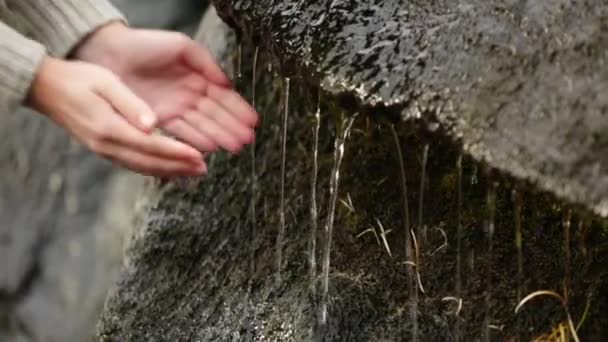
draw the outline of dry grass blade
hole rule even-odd
[[[454,313],[457,317],[461,311],[463,306],[463,302],[462,298],[458,298],[449,296],[450,297],[446,297],[442,298],[442,301],[446,302],[448,301],[452,301],[457,303],[458,304],[456,312]]]
[[[401,263],[404,265],[408,265],[414,267],[414,268],[417,267],[416,263],[412,261],[405,261]]]
[[[556,292],[547,290],[542,290],[531,293],[520,301],[515,310],[516,315],[522,307],[527,303],[533,299],[539,297],[543,296],[547,296],[552,297],[558,299],[563,306],[565,306],[564,298]]]
[[[350,213],[351,213],[355,214],[355,210],[353,206],[352,207],[352,202],[348,202],[342,199],[339,199],[340,203],[346,207]]]
[[[386,250],[390,257],[392,257],[392,253],[390,247],[386,238],[386,235],[392,230],[386,231],[385,231],[384,227],[379,219],[376,218],[376,220],[381,232],[380,235],[381,237]]]
[[[448,240],[447,235],[444,230],[440,228],[436,228],[442,235],[442,236],[444,240],[443,244],[438,247],[433,251],[432,251],[430,255],[432,256],[441,250],[448,247]]]
[[[373,229],[375,228],[370,226],[368,229],[358,234],[356,237],[358,239],[365,235],[365,234],[372,233],[374,236],[376,240],[378,245],[381,245],[380,241],[375,229]]]
[[[553,291],[545,290],[541,290],[532,293],[522,299],[515,309],[516,315],[522,307],[527,303],[533,299],[539,297],[551,297],[559,300],[565,311],[567,317],[569,330],[572,337],[575,342],[580,342],[578,335],[571,316],[567,307],[567,303],[563,296]]]

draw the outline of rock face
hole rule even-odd
[[[242,0],[217,0],[216,4],[224,18],[258,41],[279,60],[316,72],[325,89],[333,93],[347,93],[363,103],[373,106],[384,105],[401,114],[404,119],[418,118],[430,124],[437,123],[454,139],[460,140],[467,153],[521,179],[525,179],[572,202],[584,204],[603,216],[608,216],[608,141],[607,101],[608,77],[603,71],[607,62],[605,29],[608,4],[598,0],[537,2],[533,0],[493,1],[476,0],[456,1],[319,1],[315,3],[277,0],[248,1]]]
[[[98,341],[413,341],[526,340],[575,333],[585,340],[608,339],[606,317],[608,286],[605,269],[601,265],[606,256],[606,173],[603,168],[606,158],[604,100],[599,96],[607,80],[599,71],[605,57],[601,33],[606,5],[594,1],[538,3],[531,1],[393,1],[219,1],[215,2],[221,16],[236,29],[243,43],[231,47],[232,37],[211,13],[204,22],[203,42],[211,37],[227,45],[211,44],[220,60],[235,66],[236,84],[263,115],[255,149],[238,156],[210,155],[210,175],[204,179],[157,185],[148,191],[149,204],[130,245],[121,278],[108,300],[98,326]],[[343,150],[340,143],[345,124],[355,113],[359,113]],[[540,295],[518,307],[527,294],[551,290],[554,296]],[[318,145],[313,137],[317,108],[321,114]],[[340,166],[334,163],[342,150],[345,158]],[[328,279],[321,272],[329,265]]]

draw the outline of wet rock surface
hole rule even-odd
[[[498,158],[489,163],[504,172],[488,171],[464,136],[466,126],[474,122],[467,132],[499,132],[482,125],[489,112],[477,117],[473,110],[486,110],[482,106],[459,112],[481,90],[469,82],[462,92],[425,92],[425,85],[377,88],[377,100],[350,89],[352,79],[349,44],[359,44],[357,36],[340,34],[354,24],[374,41],[375,34],[383,35],[382,24],[399,33],[405,23],[391,19],[411,12],[413,27],[402,34],[418,33],[417,45],[424,43],[429,21],[443,28],[434,31],[450,48],[458,45],[443,35],[445,16],[430,21],[439,9],[452,13],[456,8],[446,2],[409,2],[409,7],[398,2],[338,2],[216,1],[222,16],[241,31],[242,44],[237,49],[233,35],[210,13],[206,18],[200,40],[214,39],[213,50],[227,68],[243,75],[234,82],[251,101],[255,89],[256,108],[264,117],[257,134],[254,174],[251,150],[235,156],[220,153],[210,156],[208,178],[152,185],[146,196],[148,203],[131,242],[120,280],[108,299],[98,327],[97,341],[406,341],[530,340],[569,331],[565,307],[583,340],[608,339],[605,316],[608,294],[607,272],[601,264],[606,258],[606,220],[552,196],[563,192],[521,183],[515,168],[502,168]],[[345,118],[360,112],[344,150],[330,259],[327,323],[320,324],[323,291],[322,250],[328,241],[326,225],[332,212],[329,199],[337,139]],[[501,18],[500,5],[512,6],[504,1],[492,8],[484,2],[462,2],[454,25],[468,25],[489,13]],[[315,163],[319,166],[317,184],[318,232],[312,236],[311,195]],[[550,290],[565,298],[564,304],[541,295],[514,312],[521,299],[537,290]],[[475,56],[485,61],[486,46],[478,42],[480,50],[448,50],[455,57]],[[317,105],[321,116],[317,163],[314,158],[313,130]],[[331,64],[321,52],[306,47],[322,46],[337,51]],[[283,123],[287,126],[285,174],[282,178]],[[454,68],[462,67],[437,45],[437,52]],[[396,114],[419,116],[423,120],[392,120]],[[540,10],[531,3],[517,3],[530,14]],[[466,156],[453,138],[462,132]],[[582,203],[595,210],[599,208],[589,195]],[[439,121],[441,128],[430,135],[428,124]],[[358,21],[361,9],[366,9],[367,26]],[[393,94],[401,96],[400,103],[387,103]],[[288,97],[290,105],[287,120],[282,115]],[[388,80],[404,81],[396,74],[386,75]],[[253,81],[256,46],[259,59]],[[360,70],[373,69],[374,58]],[[518,87],[514,95],[525,108]],[[424,149],[429,145],[428,162],[424,163]],[[482,72],[468,64],[470,74]],[[548,86],[536,79],[538,90]],[[371,50],[389,47],[388,41]],[[457,82],[451,77],[436,82]],[[311,272],[311,255],[317,260]],[[377,58],[397,58],[394,53]],[[431,72],[422,64],[420,73]],[[516,78],[528,85],[526,76]],[[311,252],[311,240],[318,246]],[[543,5],[550,14],[552,5]]]
[[[608,216],[608,135],[607,104],[608,77],[605,72],[607,59],[605,30],[608,5],[599,0],[538,2],[533,0],[511,1],[348,1],[216,0],[220,15],[275,56],[276,64],[283,64],[283,74],[314,74],[326,91],[349,96],[378,113],[386,106],[389,113],[399,113],[405,119],[421,119],[433,129],[437,126],[455,140],[460,141],[468,154],[520,179],[526,180],[571,202],[583,204],[603,216]]]

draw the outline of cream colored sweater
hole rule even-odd
[[[8,10],[25,21],[25,26],[29,28],[34,37],[28,38],[4,23],[0,22],[0,114],[14,111],[21,105],[26,97],[39,65],[45,55],[64,57],[85,37],[99,27],[108,22],[122,19],[121,15],[108,1],[101,0],[0,0],[0,6],[6,6]]]

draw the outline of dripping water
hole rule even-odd
[[[237,49],[237,54],[236,77],[237,79],[241,79],[242,77],[242,43],[239,43]]]
[[[568,302],[570,284],[571,257],[571,252],[570,248],[571,242],[571,230],[572,212],[571,210],[567,210],[564,217],[563,222],[564,246],[563,244],[564,262],[564,274],[563,287],[564,299]]]
[[[405,242],[405,248],[406,258],[408,262],[414,262],[414,252],[412,249],[412,241],[410,229],[409,204],[408,203],[407,186],[404,161],[399,137],[394,125],[390,126],[395,143],[399,161],[401,178],[403,203],[404,224]],[[407,264],[407,284],[410,309],[409,312],[409,316],[412,326],[412,341],[416,342],[418,338],[418,288],[416,285],[414,270],[411,264]]]
[[[248,299],[251,300],[252,284],[253,275],[255,274],[255,245],[254,241],[257,234],[257,223],[256,202],[258,195],[258,191],[256,165],[256,144],[255,139],[250,148],[251,154],[251,188],[250,211],[250,231],[249,266],[250,278],[248,282],[247,295]],[[259,51],[259,47],[256,46],[253,60],[252,83],[252,96],[251,100],[252,106],[256,111],[256,94],[257,72],[257,66]],[[249,322],[247,330],[247,340],[253,340],[253,316],[255,315],[255,311],[253,303],[250,303]]]
[[[256,143],[255,139],[250,148],[251,154],[251,192],[252,192],[250,204],[251,236],[251,241],[255,240],[257,225],[256,200],[258,196],[258,190],[256,166]],[[259,48],[256,46],[253,61],[252,84],[252,107],[256,110],[256,93],[257,71],[257,67]],[[253,248],[250,254],[250,263],[254,263],[254,253]],[[253,265],[251,268],[252,272],[254,271]]]
[[[325,326],[327,322],[327,315],[329,283],[330,256],[331,250],[335,209],[338,196],[339,186],[340,168],[344,154],[346,142],[348,138],[353,124],[358,114],[357,112],[355,115],[343,121],[341,132],[337,132],[334,144],[334,164],[331,174],[329,192],[328,214],[324,230],[324,242],[322,259],[322,293],[319,318],[319,326]]]
[[[515,243],[517,258],[517,301],[520,302],[523,296],[523,283],[524,279],[523,274],[523,245],[522,222],[522,198],[521,193],[516,190],[513,191],[514,209],[515,237]]]
[[[497,184],[492,179],[491,175],[488,175],[488,182],[486,192],[486,204],[487,216],[485,224],[486,227],[488,254],[487,260],[488,264],[486,271],[486,281],[485,316],[483,330],[483,341],[488,342],[491,340],[490,327],[491,327],[492,293],[492,276],[493,246],[493,240],[495,229],[496,197],[496,192]]]
[[[420,187],[419,192],[418,215],[418,225],[419,229],[422,229],[422,243],[426,245],[427,239],[427,226],[423,224],[423,217],[424,197],[427,168],[429,148],[429,144],[425,144],[423,148],[422,163],[421,168]]]
[[[256,144],[255,139],[250,148],[251,154],[251,190],[252,194],[250,204],[251,226],[251,234],[252,240],[255,236],[257,226],[256,209],[257,187],[256,157]],[[256,109],[256,93],[257,71],[257,65],[259,52],[259,48],[257,46],[255,49],[253,61],[252,84],[252,98],[251,100],[253,109]],[[251,263],[253,258],[250,258]]]
[[[281,147],[282,160],[281,163],[281,174],[280,197],[280,209],[279,213],[280,217],[280,221],[279,232],[277,236],[276,248],[277,262],[277,272],[276,276],[277,286],[280,284],[282,271],[282,262],[283,242],[286,228],[285,225],[285,184],[286,162],[287,133],[287,129],[289,110],[290,82],[290,78],[286,77],[284,80],[284,106]]]
[[[317,107],[314,116],[313,139],[313,168],[311,190],[311,206],[310,210],[311,220],[311,234],[309,244],[309,260],[311,288],[313,296],[316,292],[316,246],[318,226],[318,216],[316,192],[318,172],[318,152],[320,121],[321,120],[320,111],[321,91],[319,90],[317,98]]]
[[[463,236],[462,217],[463,193],[462,182],[463,175],[462,174],[462,163],[463,157],[461,152],[458,156],[456,163],[457,175],[457,230],[456,263],[456,279],[455,290],[457,298],[462,298],[462,240]],[[456,326],[456,341],[462,341],[462,334],[460,321],[457,321]]]
[[[516,190],[513,190],[512,194],[514,205],[514,213],[515,235],[515,243],[517,258],[517,289],[516,293],[517,297],[517,303],[521,302],[523,295],[523,284],[524,280],[523,275],[523,245],[522,222],[522,197],[520,192]],[[517,324],[517,330],[519,331],[521,327],[521,323],[519,321]],[[521,341],[521,336],[516,336],[516,341]]]

